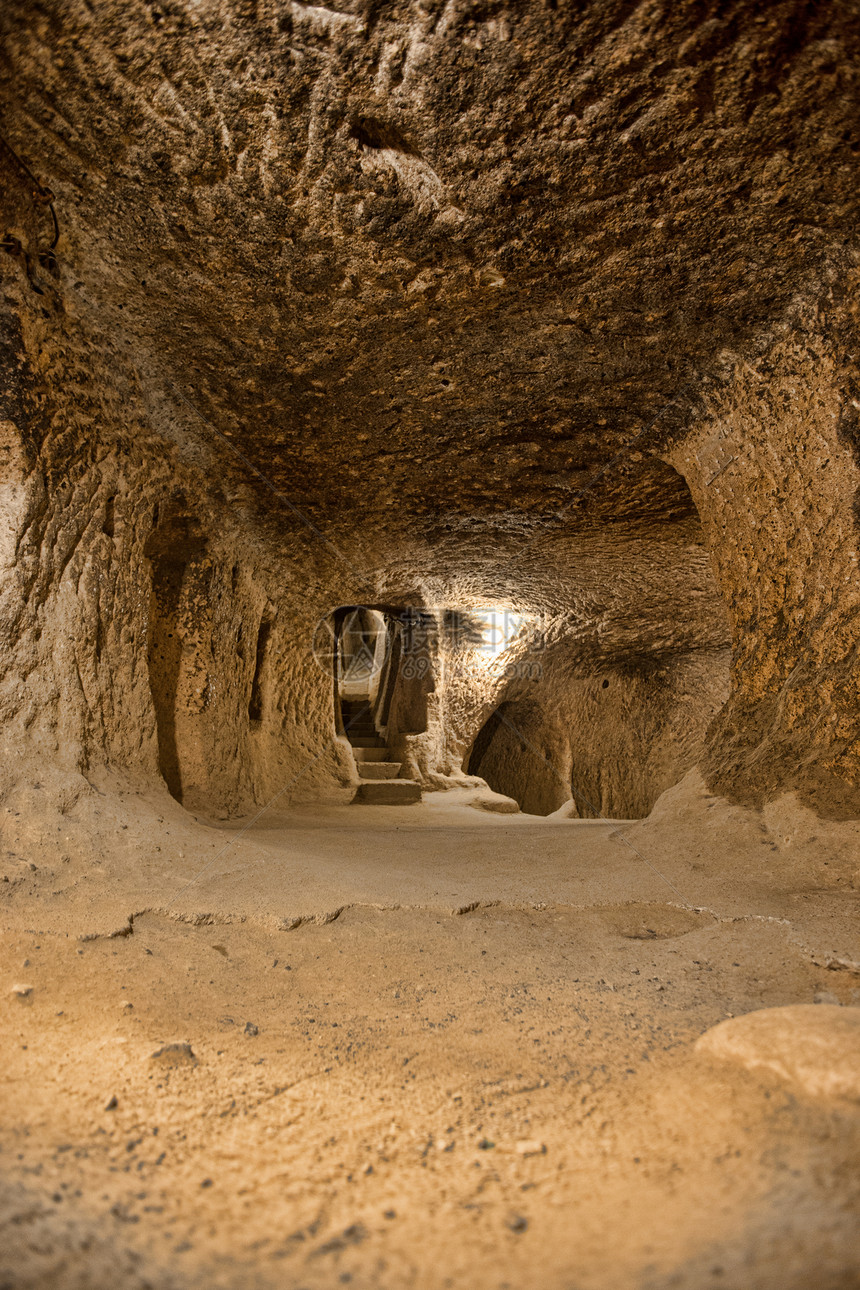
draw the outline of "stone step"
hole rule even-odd
[[[380,748],[385,750],[385,742],[377,735],[372,736],[355,736],[349,740],[356,748]]]
[[[385,762],[390,760],[390,753],[388,748],[383,746],[361,747],[353,746],[353,755],[356,762],[360,764],[378,762]]]
[[[415,803],[421,799],[421,786],[417,781],[395,779],[377,781],[373,780],[364,780],[360,782],[353,800],[354,804],[380,804],[403,805]]]
[[[361,780],[391,780],[396,779],[403,763],[390,761],[374,761],[361,764],[359,768]]]

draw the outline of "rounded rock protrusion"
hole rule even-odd
[[[189,1043],[185,1042],[175,1042],[164,1045],[150,1055],[150,1060],[160,1066],[169,1068],[196,1065],[197,1059]]]
[[[467,805],[471,807],[493,813],[508,814],[520,813],[519,805],[514,799],[501,794],[489,793],[481,793],[472,798]]]
[[[751,1071],[767,1070],[814,1098],[838,1098],[860,1101],[860,1008],[809,1004],[764,1009],[721,1022],[700,1036],[695,1045],[696,1053],[741,1066]]]

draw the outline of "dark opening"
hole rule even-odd
[[[262,720],[264,705],[264,691],[263,678],[272,626],[271,618],[266,614],[261,621],[258,631],[255,660],[255,666],[248,707],[249,719],[252,725],[259,725]]]
[[[374,150],[391,149],[407,155],[416,155],[414,149],[395,126],[373,117],[358,117],[353,124],[350,133],[363,149]]]
[[[540,713],[527,703],[505,701],[493,712],[476,737],[465,763],[466,773],[481,776],[493,791],[515,799],[524,813],[547,816],[560,807],[570,795],[564,780],[530,735],[542,725]]]
[[[115,497],[112,495],[106,499],[105,506],[105,514],[102,528],[105,535],[111,538],[115,537]]]
[[[190,728],[199,720],[200,706],[195,697],[206,690],[205,664],[200,656],[199,641],[208,637],[208,604],[212,571],[204,538],[196,531],[194,521],[185,516],[175,516],[151,533],[143,552],[151,563],[151,586],[147,658],[151,691],[156,719],[159,769],[171,794],[182,803],[189,780],[200,780],[201,767],[193,765],[199,732]]]
[[[428,713],[427,695],[435,689],[433,662],[436,626],[434,617],[422,610],[399,608],[391,605],[357,606],[341,606],[327,621],[326,629],[315,637],[314,647],[318,660],[333,668],[335,723],[338,734],[369,736],[372,732],[365,728],[372,724],[376,735],[395,741],[404,736],[423,733],[427,729]]]

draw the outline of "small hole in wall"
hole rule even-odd
[[[350,131],[351,137],[356,140],[362,149],[374,151],[388,149],[408,155],[415,155],[415,150],[393,124],[371,117],[359,117],[354,122]]]
[[[264,674],[272,624],[271,620],[268,616],[264,616],[259,627],[256,650],[255,667],[248,707],[249,721],[254,728],[258,727],[262,720],[264,704]]]
[[[602,682],[602,688],[605,689],[609,687],[609,680],[605,678]]]
[[[105,505],[105,513],[102,530],[105,535],[111,538],[115,537],[115,497],[111,496],[107,498]]]

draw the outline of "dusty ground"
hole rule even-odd
[[[718,1286],[841,1290],[860,1285],[857,1233],[860,1100],[812,1097],[792,1080],[693,1049],[698,1036],[726,1018],[790,1004],[860,1005],[853,826],[821,825],[788,798],[759,816],[726,807],[692,779],[664,798],[650,820],[636,826],[491,815],[465,806],[465,795],[434,795],[418,808],[306,808],[252,825],[237,841],[234,827],[198,825],[165,799],[93,798],[39,822],[40,852],[19,819],[8,826],[2,944],[4,1091],[0,1138],[0,1287],[116,1287],[381,1287],[586,1290]],[[45,839],[62,829],[56,861]]]

